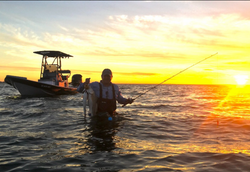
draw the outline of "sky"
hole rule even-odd
[[[91,78],[92,82],[101,80],[101,73],[104,68],[110,68],[113,73],[113,83],[146,84],[157,84],[195,63],[217,52],[218,54],[184,72],[170,80],[165,84],[235,84],[235,75],[250,75],[249,49],[250,45],[249,39],[250,31],[250,1],[120,1],[36,1],[0,1],[0,81],[4,81],[5,75],[21,76],[36,81],[40,78],[41,56],[33,53],[34,51],[55,50],[70,54],[75,57],[62,60],[62,69],[71,71],[71,75],[80,74],[85,78]]]

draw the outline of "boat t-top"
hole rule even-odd
[[[42,55],[42,59],[41,68],[40,78],[38,82],[29,80],[25,77],[7,75],[5,79],[5,82],[12,86],[19,91],[22,96],[50,96],[70,94],[76,94],[77,92],[76,88],[72,87],[69,86],[68,78],[69,78],[71,74],[71,70],[62,70],[62,65],[61,60],[65,58],[69,58],[74,56],[58,51],[37,51],[33,53],[35,53],[41,55]]]

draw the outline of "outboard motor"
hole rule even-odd
[[[76,74],[72,76],[72,84],[74,87],[78,87],[80,84],[81,82],[82,84],[82,75],[80,74]]]

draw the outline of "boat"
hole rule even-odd
[[[70,86],[68,79],[71,75],[71,71],[69,70],[62,70],[62,65],[61,60],[65,58],[69,58],[74,56],[58,51],[53,51],[48,50],[44,51],[39,51],[33,52],[42,56],[41,71],[40,75],[40,79],[37,81],[28,80],[26,77],[14,76],[10,75],[6,75],[5,80],[6,83],[12,86],[20,92],[21,96],[30,97],[41,97],[61,95],[69,95],[76,94],[77,92],[77,88],[75,87]]]

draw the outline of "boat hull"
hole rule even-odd
[[[21,96],[36,97],[43,97],[61,95],[77,94],[77,90],[76,88],[66,87],[61,87],[44,83],[28,80],[27,79],[27,78],[15,76],[6,75],[5,82],[10,85],[11,85],[20,92]]]

